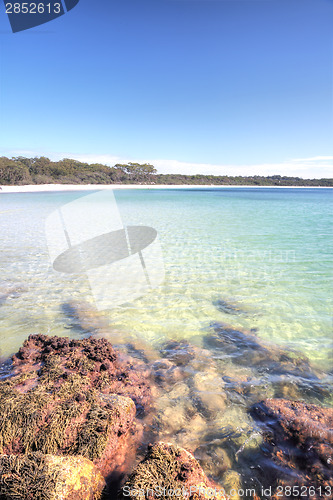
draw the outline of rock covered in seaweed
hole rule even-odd
[[[76,439],[70,451],[76,455],[82,455],[90,458],[103,474],[105,477],[110,472],[120,468],[124,463],[126,459],[126,454],[130,452],[129,446],[135,447],[129,432],[134,429],[135,405],[131,398],[117,395],[103,396],[96,406],[93,406],[87,414],[84,422],[78,430]]]
[[[159,442],[150,446],[146,456],[142,462],[137,465],[125,484],[119,496],[120,498],[139,499],[146,499],[150,500],[159,497],[175,497],[181,500],[203,500],[217,498],[223,500],[226,498],[221,490],[211,481],[207,477],[197,461],[189,452],[184,449],[169,443]]]
[[[90,337],[82,340],[76,340],[65,337],[38,335],[30,335],[13,359],[14,370],[12,374],[20,374],[29,370],[36,372],[38,378],[34,383],[49,383],[56,387],[64,384],[66,386],[70,385],[69,380],[77,375],[81,382],[83,389],[92,388],[107,394],[117,394],[131,397],[135,403],[138,411],[143,412],[148,410],[151,402],[151,396],[149,374],[144,364],[130,358],[121,356],[106,339]]]
[[[111,344],[104,339],[89,338],[82,340],[71,340],[66,338],[31,335],[13,359],[12,376],[0,383],[0,452],[6,454],[16,454],[40,451],[45,454],[63,455],[83,455],[99,466],[105,477],[117,467],[121,474],[126,467],[125,459],[133,454],[140,439],[141,425],[135,418],[136,412],[143,413],[149,409],[151,401],[149,375],[143,365],[138,363],[134,366],[130,360],[122,360]]]
[[[62,457],[42,454],[38,452],[25,455],[0,455],[0,499],[5,500],[85,500],[99,500],[105,487],[105,481],[98,469],[91,461],[81,456]]]
[[[330,498],[333,493],[333,408],[323,408],[317,405],[309,404],[299,401],[290,401],[283,399],[266,399],[252,408],[252,415],[266,424],[266,448],[275,465],[271,472],[271,478],[274,474],[274,470],[279,470],[279,475],[276,479],[281,488],[282,493],[287,491],[286,486],[292,486],[304,487],[305,497],[315,500],[322,498]],[[290,498],[290,494],[282,495],[278,498]],[[308,490],[311,485],[313,490]]]

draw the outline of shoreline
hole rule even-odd
[[[0,186],[0,194],[5,193],[21,193],[44,192],[71,191],[82,191],[124,189],[147,189],[151,190],[158,189],[214,189],[237,188],[249,188],[256,189],[260,188],[293,189],[333,189],[332,187],[328,186],[281,186],[271,185],[267,186],[241,185],[190,185],[186,184],[166,185],[161,184],[157,185],[133,184],[38,184],[34,185],[24,185],[20,186],[4,185]]]

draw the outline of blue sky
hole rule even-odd
[[[237,175],[274,174],[319,177],[333,175],[332,124],[333,2],[329,0],[81,0],[69,13],[45,25],[12,35],[2,4],[0,14],[0,155],[46,155],[55,159],[67,156],[89,161],[100,161],[112,164],[119,161],[150,161],[162,172],[233,174]]]

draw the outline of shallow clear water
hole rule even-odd
[[[166,338],[188,338],[202,335],[211,321],[223,321],[247,328],[257,328],[260,337],[299,348],[315,362],[329,366],[332,344],[332,302],[331,298],[332,270],[331,234],[332,224],[332,189],[298,189],[222,188],[193,190],[140,190],[114,191],[124,225],[146,225],[154,227],[158,232],[163,251],[166,277],[163,285],[142,298],[108,313],[113,325],[120,331],[129,331],[153,342]],[[73,280],[52,270],[49,262],[44,231],[44,222],[47,215],[57,207],[87,193],[71,193],[0,194],[1,255],[1,281],[21,284],[27,290],[18,296],[8,298],[1,306],[2,338],[2,354],[11,354],[28,334],[35,331],[57,333],[67,325],[66,318],[59,314],[61,303],[74,293],[77,298],[90,299],[84,278]],[[248,314],[233,317],[217,310],[213,303],[220,298],[238,303]]]
[[[256,335],[266,342],[300,351],[308,357],[313,365],[324,372],[323,377],[332,369],[332,302],[331,298],[333,259],[331,250],[332,238],[332,189],[214,188],[210,189],[140,190],[120,190],[114,192],[124,225],[145,225],[156,228],[162,248],[166,279],[161,286],[133,302],[121,305],[102,314],[110,325],[108,336],[112,342],[119,345],[134,340],[149,344],[157,351],[165,341],[186,339],[197,346],[206,348],[205,339],[212,329],[212,324],[222,322],[236,329],[256,329]],[[46,217],[58,207],[88,193],[83,191],[58,193],[0,194],[0,221],[1,235],[0,258],[1,278],[0,301],[1,355],[7,356],[15,352],[30,333],[78,336],[83,334],[69,319],[64,304],[73,299],[93,302],[85,276],[71,276],[55,272],[50,265],[44,227]],[[256,447],[257,433],[242,401],[229,399],[224,411],[207,420],[193,422],[193,409],[187,408],[179,424],[168,431],[162,426],[161,436],[172,435],[177,442],[185,444],[188,437],[181,430],[190,419],[198,434],[195,448],[202,459],[202,446],[209,446],[210,440],[203,437],[201,426],[209,426],[210,430],[226,429],[235,424],[240,434],[222,448],[237,453],[246,442]],[[216,365],[213,371],[205,359],[197,369],[204,379],[218,380],[221,373],[245,377],[254,375],[250,367],[237,367],[229,356],[222,356],[220,351],[212,349],[210,353]],[[189,386],[183,384],[173,393],[159,400],[161,411],[179,404],[184,411]],[[259,380],[260,398],[274,395],[269,374]],[[217,307],[218,299],[236,305],[241,312],[234,314]]]

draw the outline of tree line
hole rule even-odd
[[[46,157],[27,158],[22,156],[9,158],[0,156],[0,185],[54,184],[135,184],[158,185],[182,184],[197,185],[230,185],[273,186],[333,186],[333,178],[311,179],[303,179],[299,177],[292,177],[276,175],[270,176],[231,176],[168,174],[158,174],[156,168],[148,163],[141,164],[137,163],[117,164],[112,167],[97,163],[90,164],[67,158],[59,161],[52,161]]]

